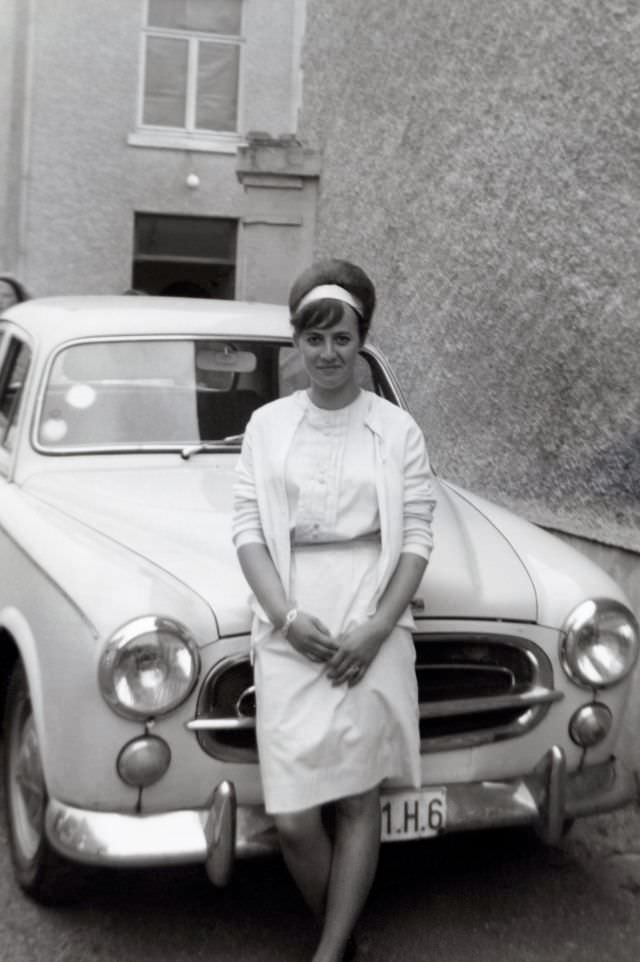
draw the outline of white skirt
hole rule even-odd
[[[387,780],[396,785],[420,786],[420,756],[417,683],[415,673],[415,652],[409,628],[397,626],[385,641],[362,681],[355,685],[333,687],[326,675],[326,667],[297,653],[277,629],[261,634],[254,650],[254,664],[257,704],[257,738],[266,810],[272,814],[299,811],[343,797],[361,793]],[[291,596],[300,609],[321,619],[334,636],[366,620],[375,585],[380,546],[374,542],[358,541],[331,545],[296,546],[292,558]]]

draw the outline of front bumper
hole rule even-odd
[[[125,867],[204,862],[212,883],[223,886],[228,881],[235,859],[277,851],[278,841],[273,822],[261,807],[238,804],[233,785],[224,780],[215,790],[208,809],[183,810],[151,815],[128,815],[79,809],[51,799],[47,808],[46,829],[49,841],[60,854],[72,860],[95,865]],[[490,781],[447,784],[447,818],[444,833],[532,824],[547,843],[559,842],[566,820],[619,808],[636,797],[634,774],[616,759],[568,774],[563,749],[554,746],[542,759],[530,775],[511,781]]]

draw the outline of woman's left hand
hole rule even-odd
[[[361,681],[389,632],[377,625],[373,620],[361,624],[339,637],[338,642],[338,651],[327,661],[327,675],[334,687],[345,683],[352,687]]]

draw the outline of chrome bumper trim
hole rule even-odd
[[[235,859],[236,837],[236,819],[237,805],[235,787],[228,781],[223,781],[214,791],[207,819],[204,828],[206,847],[205,869],[210,880],[215,886],[225,886],[229,881]]]
[[[237,803],[233,784],[225,780],[216,787],[208,809],[185,810],[149,815],[121,814],[78,809],[53,799],[48,802],[46,829],[50,843],[61,854],[70,859],[90,864],[119,867],[147,866],[203,862],[210,878],[217,885],[227,884],[236,857],[242,858],[277,850],[278,844],[273,821],[260,806],[247,806]],[[559,841],[566,819],[607,811],[624,805],[636,796],[636,784],[632,772],[615,759],[568,775],[563,750],[556,746],[548,751],[530,775],[509,781],[450,783],[445,786],[447,797],[446,833],[531,824],[548,843]]]
[[[223,781],[214,791],[208,809],[181,810],[149,815],[123,814],[82,809],[68,805],[54,799],[49,799],[46,816],[46,832],[51,845],[64,857],[87,864],[117,867],[139,867],[204,862],[208,874],[216,884],[224,884],[229,876],[234,859],[261,855],[279,848],[273,822],[261,806],[237,805],[234,787],[229,781]]]
[[[557,746],[553,746],[538,766],[538,773],[541,784],[546,787],[538,804],[539,815],[536,826],[539,835],[547,844],[557,844],[562,837],[566,815],[566,788],[567,778],[565,753]]]

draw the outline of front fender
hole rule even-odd
[[[19,556],[28,560],[30,572],[37,570],[55,585],[59,594],[66,597],[95,628],[101,638],[106,638],[130,619],[149,614],[169,616],[188,626],[199,644],[207,644],[219,636],[216,619],[208,602],[188,586],[157,565],[123,545],[56,509],[26,495],[14,486],[9,486],[0,493],[0,565],[5,573],[0,589],[0,606],[11,602],[11,590],[15,589],[12,558]]]
[[[50,794],[60,799],[92,808],[111,810],[134,810],[138,793],[122,783],[116,772],[116,759],[122,745],[141,731],[142,726],[116,716],[100,696],[97,680],[97,665],[101,649],[100,639],[94,627],[73,602],[58,590],[57,586],[19,552],[12,553],[2,586],[3,599],[10,595],[11,601],[0,608],[0,626],[13,638],[26,671],[47,787]]]

